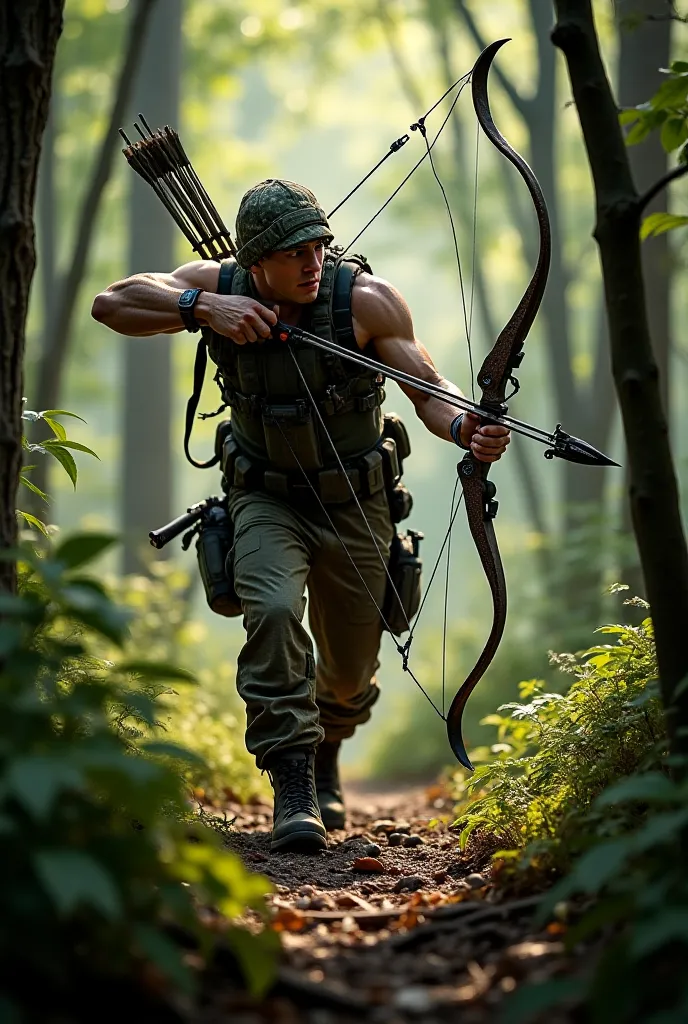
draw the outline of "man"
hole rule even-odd
[[[354,264],[341,264],[326,247],[333,237],[325,214],[310,190],[291,182],[271,179],[254,187],[243,197],[236,221],[237,261],[188,263],[170,274],[138,274],[112,285],[94,299],[93,316],[124,335],[143,336],[204,328],[225,401],[231,408],[231,433],[222,467],[235,536],[230,563],[248,637],[238,659],[237,687],[247,706],[247,746],[270,777],[276,798],[271,849],[315,851],[326,846],[326,829],[342,828],[346,822],[337,765],[339,744],[367,719],[378,694],[376,678],[389,553],[394,533],[388,486],[383,484],[381,442],[385,425],[379,408],[385,395],[378,375],[304,344],[292,349],[270,336],[277,319],[335,340],[347,336],[352,349],[363,350],[387,365],[461,394],[453,384],[441,377],[415,335],[409,308],[394,286]],[[436,436],[470,450],[480,461],[495,462],[504,453],[510,435],[502,425],[487,425],[432,396],[404,387],[424,425]],[[307,586],[309,622],[317,646],[317,666],[303,620]],[[343,335],[333,320],[341,316],[350,325]]]

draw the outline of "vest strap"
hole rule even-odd
[[[215,455],[212,459],[205,462],[198,462],[191,456],[189,448],[191,435],[196,414],[202,391],[207,364],[208,330],[204,329],[197,345],[193,375],[193,388],[192,393],[187,403],[185,418],[185,428],[183,445],[186,458],[195,468],[211,468],[219,462],[219,456]],[[218,281],[218,294],[231,294],[231,287],[234,274],[237,264],[234,260],[226,259],[221,262]]]

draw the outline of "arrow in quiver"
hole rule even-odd
[[[199,178],[182,146],[178,133],[168,126],[153,132],[143,115],[139,114],[142,129],[136,121],[134,127],[142,138],[132,143],[123,130],[118,129],[127,146],[123,152],[132,168],[151,186],[196,251],[203,259],[220,260],[236,255],[236,247],[225,224]]]

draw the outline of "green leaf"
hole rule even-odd
[[[564,1002],[569,1004],[573,1001],[580,1003],[586,997],[587,984],[585,979],[554,979],[541,983],[527,983],[505,999],[503,1008],[499,1018],[499,1024],[524,1024],[537,1018],[542,1019],[543,1014]]]
[[[671,117],[663,124],[660,135],[660,141],[665,151],[669,153],[676,149],[684,143],[688,137],[688,124],[684,117]]]
[[[612,785],[599,796],[595,802],[596,807],[605,807],[620,803],[631,802],[649,803],[653,802],[668,803],[680,799],[680,794],[673,782],[660,772],[655,772],[642,775],[629,776]]]
[[[110,534],[87,533],[89,534],[77,534],[68,538],[56,548],[53,556],[54,560],[61,563],[66,569],[71,570],[81,566],[93,560],[117,542],[118,538]]]
[[[661,212],[648,215],[644,220],[641,227],[640,236],[642,240],[652,236],[660,235],[668,231],[688,224],[688,216],[671,214],[666,212]]]
[[[76,490],[78,471],[74,458],[68,451],[61,447],[48,447],[47,444],[44,446],[32,446],[32,450],[37,450],[42,451],[51,455],[63,466],[73,485]]]
[[[670,942],[678,940],[688,943],[688,910],[668,907],[650,920],[645,919],[638,923],[631,942],[631,951],[638,958],[644,957]]]
[[[70,411],[59,409],[52,409],[50,410],[45,410],[38,414],[40,417],[45,418],[46,416],[53,417],[60,415],[64,415],[78,420],[83,423],[88,422],[80,416]]]
[[[116,665],[117,672],[130,674],[153,680],[174,680],[187,683],[196,681],[196,677],[190,671],[178,666],[163,662],[151,662],[132,660]]]
[[[203,766],[205,762],[201,756],[182,746],[175,743],[163,741],[150,741],[141,745],[140,749],[144,753],[155,756],[161,756],[184,762],[191,764]]]
[[[620,110],[618,116],[620,125],[625,126],[634,123],[640,116],[640,111],[634,107]]]
[[[35,855],[34,859],[36,870],[45,888],[61,914],[69,914],[80,905],[90,906],[102,912],[106,917],[113,918],[121,915],[121,901],[111,875],[91,856],[74,850],[64,849],[44,852]]]
[[[44,414],[43,419],[52,430],[55,437],[63,441],[67,441],[67,432],[63,425],[56,420]]]
[[[31,514],[17,509],[16,512],[17,517],[21,518],[29,525],[34,527],[40,531],[44,536],[49,537],[47,526],[38,519],[38,518]]]
[[[144,955],[159,968],[162,973],[171,980],[185,993],[192,995],[195,988],[194,980],[183,961],[181,949],[160,931],[146,925],[137,925],[134,930],[136,939]]]
[[[658,111],[667,109],[672,110],[685,104],[688,96],[688,77],[682,74],[674,77],[671,77],[664,81],[650,101],[653,110]]]
[[[20,624],[4,622],[0,624],[0,658],[5,658],[19,647],[24,635],[24,630]]]
[[[84,777],[74,766],[57,757],[28,755],[11,761],[5,776],[5,783],[9,791],[38,819],[45,818],[51,809],[56,798],[63,790],[80,790],[84,783]]]
[[[280,949],[279,939],[276,933],[268,930],[259,935],[254,935],[240,928],[232,928],[225,933],[224,939],[236,956],[248,989],[254,997],[261,998],[269,991],[276,978],[278,957]]]
[[[634,853],[634,847],[629,839],[623,838],[600,843],[585,853],[577,862],[569,875],[550,892],[553,900],[556,891],[556,902],[576,892],[595,893],[605,886],[609,880],[616,876]]]
[[[31,481],[22,473],[20,476],[20,483],[38,496],[47,503],[49,503],[49,499],[47,494]],[[24,473],[25,472],[28,467],[25,467]]]
[[[44,447],[51,451],[55,448],[68,448],[84,452],[91,455],[100,461],[96,453],[88,447],[78,442],[70,440],[53,440],[51,439],[43,442]]]

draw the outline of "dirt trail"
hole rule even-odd
[[[451,832],[452,803],[438,786],[385,789],[347,785],[348,829],[330,833],[328,850],[314,856],[269,853],[271,808],[264,805],[230,806],[227,811],[237,817],[227,841],[251,869],[267,874],[277,889],[271,899],[274,927],[281,932],[284,951],[279,985],[273,998],[260,1006],[233,1003],[227,993],[216,995],[202,1024],[227,1020],[229,1011],[244,1024],[270,1020],[282,1024],[344,1024],[364,1020],[376,1024],[455,1022],[474,1024],[497,1022],[499,1005],[524,979],[552,977],[570,967],[563,951],[561,928],[556,922],[536,932],[531,923],[537,896],[500,902],[490,882],[489,850],[461,854],[456,833]],[[568,1018],[548,1016],[548,1024]]]

